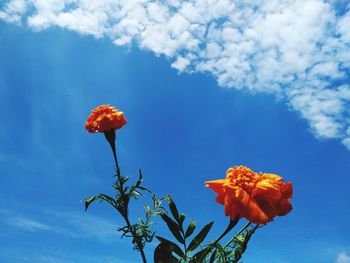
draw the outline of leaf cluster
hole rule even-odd
[[[258,225],[256,225],[256,226],[250,229],[246,229],[243,233],[237,234],[224,246],[218,243],[217,244],[213,244],[212,247],[213,251],[209,260],[209,262],[226,263],[230,262],[234,263],[238,263],[246,249],[249,241],[257,228],[262,227]]]
[[[167,196],[170,211],[173,218],[171,218],[168,214],[164,213],[160,215],[162,219],[166,224],[168,228],[177,241],[177,243],[160,236],[156,236],[156,237],[160,243],[159,243],[154,252],[154,263],[164,263],[187,262],[193,263],[195,262],[199,262],[198,259],[203,252],[203,250],[196,252],[197,248],[201,246],[207,235],[215,222],[211,222],[204,226],[189,242],[188,239],[194,234],[196,227],[196,222],[191,219],[189,224],[185,229],[184,224],[186,216],[184,213],[179,214],[177,207],[172,199],[168,194],[168,198]]]
[[[85,199],[85,210],[87,210],[94,201],[105,202],[109,203],[112,207],[118,211],[124,219],[127,225],[118,228],[117,230],[122,233],[122,237],[132,238],[132,242],[134,245],[134,249],[138,250],[142,250],[147,242],[152,242],[155,234],[150,227],[155,223],[150,219],[153,217],[164,213],[165,211],[161,205],[165,198],[158,199],[154,195],[152,198],[153,205],[151,207],[147,205],[144,206],[146,212],[144,218],[140,217],[137,223],[131,224],[129,217],[129,208],[130,200],[134,199],[136,200],[146,192],[152,193],[150,190],[142,186],[143,178],[141,170],[139,170],[139,176],[136,183],[128,185],[129,177],[121,175],[119,167],[116,168],[116,180],[112,187],[116,190],[115,196],[113,197],[102,193],[98,195],[89,197]]]

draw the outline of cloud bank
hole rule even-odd
[[[143,49],[151,50],[157,55],[164,55],[172,62],[171,66],[181,72],[203,72],[215,77],[219,86],[275,94],[277,98],[286,101],[289,107],[297,112],[307,121],[313,133],[320,138],[337,138],[350,150],[350,6],[346,1],[324,0],[248,0],[244,1],[232,0],[200,0],[184,1],[168,0],[160,1],[138,0],[7,0],[0,7],[0,21],[25,25],[35,30],[42,30],[55,26],[98,38],[107,37],[117,46],[136,45]]]

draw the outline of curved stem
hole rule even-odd
[[[223,248],[224,248],[224,249],[232,243],[238,235],[239,235],[251,225],[251,222],[250,222],[246,224],[239,232],[235,234],[233,238],[231,238]]]
[[[237,217],[233,220],[230,220],[230,222],[226,229],[225,230],[213,243],[214,244],[218,243],[234,226],[238,223],[239,219],[239,217]]]

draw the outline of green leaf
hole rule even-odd
[[[96,196],[92,196],[85,199],[85,212],[87,210],[91,203],[95,201],[97,198]]]
[[[140,186],[143,181],[143,178],[142,173],[140,168],[139,171],[139,178],[136,184],[136,187]]]
[[[217,253],[218,250],[216,248],[210,258],[209,263],[214,263]]]
[[[204,259],[205,261],[206,256],[210,253],[213,248],[214,247],[207,247],[203,249],[198,252],[191,258],[190,263],[194,263],[205,262]]]
[[[172,250],[171,251],[175,252],[177,255],[183,258],[184,258],[185,254],[184,253],[178,245],[171,241],[159,236],[156,236],[156,237],[160,242],[165,244],[166,242],[169,246],[167,247]]]
[[[183,213],[181,213],[180,217],[179,221],[180,219],[180,225],[182,225],[186,217],[187,216]]]
[[[96,197],[99,199],[106,201],[111,204],[111,205],[115,207],[116,204],[114,199],[111,197],[107,195],[103,194],[100,194]]]
[[[176,206],[173,200],[169,194],[168,196],[168,201],[170,210],[172,214],[175,219],[180,225],[182,224],[180,220],[179,214]]]
[[[235,259],[238,261],[241,257],[244,251],[245,250],[241,247],[239,247],[235,249],[234,254]]]
[[[180,243],[184,244],[184,240],[180,232],[180,228],[179,225],[168,216],[165,214],[161,214],[161,218],[165,221],[169,229],[174,236]]]
[[[146,205],[144,207],[146,211],[146,218],[150,218],[152,215],[150,206]]]
[[[211,222],[205,226],[194,238],[191,242],[188,248],[188,251],[192,251],[196,249],[203,241],[207,235],[211,228],[214,223],[215,222]]]
[[[144,187],[140,186],[137,187],[137,188],[147,192],[152,193],[150,190]]]
[[[155,248],[154,255],[154,263],[174,263],[178,262],[177,258],[172,255],[171,252],[171,248],[169,243],[162,243],[162,242]]]
[[[196,227],[196,222],[192,220],[191,221],[187,229],[185,234],[185,238],[189,237],[194,231]]]

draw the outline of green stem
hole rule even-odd
[[[124,219],[131,234],[133,238],[133,242],[136,246],[141,255],[143,262],[143,263],[147,263],[142,244],[138,237],[137,233],[132,226],[128,217],[129,213],[128,204],[129,206],[129,199],[127,195],[125,194],[124,189],[123,183],[121,179],[122,178],[118,163],[116,163],[117,169],[117,175],[118,179],[120,196],[123,204],[123,210],[118,212],[120,212],[120,213]]]
[[[125,221],[133,237],[134,242],[135,242],[138,249],[141,255],[142,259],[144,263],[147,263],[146,257],[141,243],[137,236],[137,234],[132,227],[127,215],[123,215]]]
[[[253,223],[249,222],[234,236],[238,236],[239,235],[249,227],[249,226]]]
[[[251,225],[250,221],[248,224],[247,224],[240,230],[239,231],[236,235],[232,236],[234,237],[230,239],[223,248],[225,249],[235,240],[238,235],[239,235]]]
[[[233,238],[231,238],[223,248],[226,249],[226,247],[230,245],[236,238],[238,235],[239,235],[248,228],[251,224],[251,222],[250,222],[246,224],[239,232],[235,234]]]
[[[115,129],[112,130],[104,132],[105,137],[108,142],[109,143],[113,153],[113,155],[117,169],[119,169],[119,166],[117,158],[116,149],[115,143],[116,135]]]
[[[251,231],[248,236],[245,237],[244,243],[242,247],[242,252],[237,255],[239,256],[235,258],[235,263],[236,263],[237,261],[238,263],[241,258],[244,252],[246,251],[247,245],[251,237],[259,226],[259,224],[257,224]],[[242,230],[238,233],[240,234],[242,231]],[[244,232],[244,229],[243,230]]]
[[[104,132],[104,133],[106,139],[109,143],[110,144],[115,162],[117,175],[119,186],[118,186],[121,197],[121,199],[123,203],[123,210],[121,211],[118,210],[124,219],[130,232],[131,233],[133,238],[133,242],[136,246],[141,255],[143,263],[147,263],[146,257],[143,248],[141,241],[138,237],[137,233],[132,226],[128,217],[128,208],[129,200],[127,195],[125,194],[120,170],[116,153],[116,149],[115,144],[116,134],[114,129],[109,131]]]
[[[213,243],[214,244],[218,243],[234,226],[238,223],[239,219],[239,217],[237,217],[233,220],[230,220],[230,222],[226,229],[225,230]]]
[[[135,230],[132,226],[128,217],[129,213],[128,211],[129,211],[128,207],[129,201],[128,196],[125,194],[123,184],[121,180],[121,175],[119,167],[117,162],[117,174],[119,186],[118,185],[119,190],[121,197],[120,195],[123,205],[123,210],[119,211],[122,216],[124,219],[131,234],[133,238],[133,242],[136,246],[141,255],[143,263],[147,263],[146,257],[143,248],[141,241],[138,236],[137,232]]]
[[[237,216],[234,220],[230,220],[229,224],[222,234],[213,242],[208,246],[208,247],[212,245],[216,245],[229,231],[230,233],[230,231],[238,222],[240,218]],[[214,261],[217,256],[213,256],[215,257],[214,259]]]

